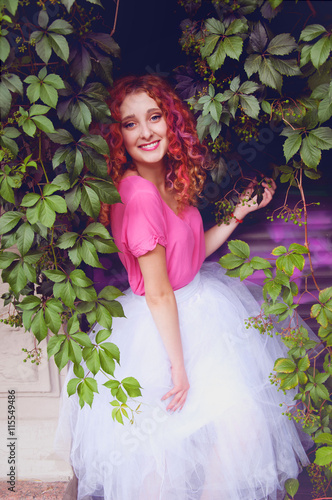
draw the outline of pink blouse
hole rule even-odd
[[[165,247],[168,276],[173,289],[176,290],[188,284],[195,276],[199,270],[205,258],[205,244],[202,220],[198,209],[192,206],[186,207],[179,216],[165,203],[155,185],[142,177],[133,175],[127,177],[120,182],[118,188],[122,202],[111,206],[111,224],[113,236],[116,244],[120,251],[119,256],[128,273],[129,284],[135,294],[145,295],[144,282],[137,258],[154,249],[158,243]]]

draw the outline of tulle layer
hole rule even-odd
[[[87,499],[91,496],[111,500],[273,500],[281,498],[285,479],[297,476],[302,465],[306,465],[308,460],[294,424],[282,414],[286,405],[292,405],[293,393],[284,394],[271,385],[269,377],[276,359],[285,355],[285,348],[278,338],[261,335],[256,329],[245,329],[245,319],[259,313],[259,305],[247,286],[237,280],[227,278],[218,264],[207,262],[192,283],[176,292],[186,368],[191,386],[186,403],[182,411],[171,414],[166,411],[167,402],[162,402],[161,398],[172,386],[169,360],[144,298],[129,292],[121,300],[127,318],[115,318],[111,341],[119,346],[121,354],[121,366],[116,368],[115,377],[120,380],[128,376],[136,377],[143,388],[140,413],[134,415],[134,424],[126,420],[124,426],[112,420],[111,394],[102,384],[105,380],[101,374],[97,375],[99,394],[95,395],[92,409],[86,405],[81,411],[75,395],[68,399],[65,393],[59,425],[58,448],[68,423],[70,428],[71,442],[70,461],[79,480],[78,500]],[[137,403],[133,402],[128,404],[135,410]]]

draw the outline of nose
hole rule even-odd
[[[150,139],[153,133],[153,132],[150,127],[148,122],[145,122],[141,123],[140,131],[140,135],[142,139]]]

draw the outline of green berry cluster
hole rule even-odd
[[[227,225],[229,225],[230,221],[232,218],[232,213],[234,209],[232,202],[230,202],[227,198],[223,198],[223,199],[218,201],[215,203],[217,210],[215,216],[216,222],[219,226],[223,223]]]
[[[272,215],[268,216],[267,215],[267,220],[273,222],[275,217],[278,219],[282,219],[286,222],[291,222],[296,225],[297,225],[302,228],[302,225],[306,225],[306,222],[302,220],[302,217],[303,207],[296,207],[292,209],[291,208],[287,206],[283,206],[277,215],[275,215],[275,211]]]
[[[212,141],[208,142],[208,146],[210,150],[211,149],[213,153],[225,153],[230,151],[232,147],[232,143],[230,141],[224,140],[224,138],[220,136],[219,136],[214,140],[216,141]]]
[[[241,141],[250,142],[248,141],[254,140],[258,141],[259,137],[259,131],[257,126],[257,122],[245,114],[243,113],[237,117],[236,116],[235,123],[233,129]]]
[[[311,463],[306,469],[309,475],[313,488],[312,494],[313,498],[320,498],[326,496],[326,491],[328,487],[328,480],[326,476],[324,471],[324,467],[319,465],[315,463]]]
[[[10,315],[6,318],[2,319],[0,319],[0,323],[1,322],[12,327],[23,327],[22,318],[23,317],[19,314],[18,313]]]
[[[270,319],[261,315],[260,315],[256,317],[251,317],[247,320],[245,321],[246,329],[253,328],[254,328],[259,331],[260,334],[266,334],[271,337],[273,337],[273,330],[274,328],[272,323]]]
[[[41,362],[41,355],[42,351],[41,348],[37,348],[35,347],[31,350],[30,351],[25,348],[22,348],[22,351],[26,353],[27,353],[27,357],[22,361],[27,362],[28,358],[31,362],[32,363],[36,363],[34,364],[39,365]]]

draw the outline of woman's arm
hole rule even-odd
[[[182,409],[185,402],[189,388],[189,384],[184,365],[183,353],[178,316],[177,304],[173,290],[169,281],[166,264],[165,248],[158,244],[155,249],[138,258],[138,260],[144,281],[145,293],[146,301],[163,342],[171,363],[172,373],[172,378],[174,385],[173,389],[163,396],[163,400],[173,397],[166,410],[173,410]]]
[[[238,221],[243,219],[249,213],[266,206],[271,200],[277,186],[273,180],[269,179],[268,182],[261,182],[264,187],[263,199],[259,205],[257,203],[257,197],[255,197],[249,202],[245,202],[243,206],[241,200],[235,208],[233,214],[235,218],[232,218],[228,224],[221,224],[220,226],[216,225],[205,232],[206,258],[214,252],[227,240],[239,223]],[[251,183],[243,194],[240,199],[250,196],[253,191],[255,183]]]

